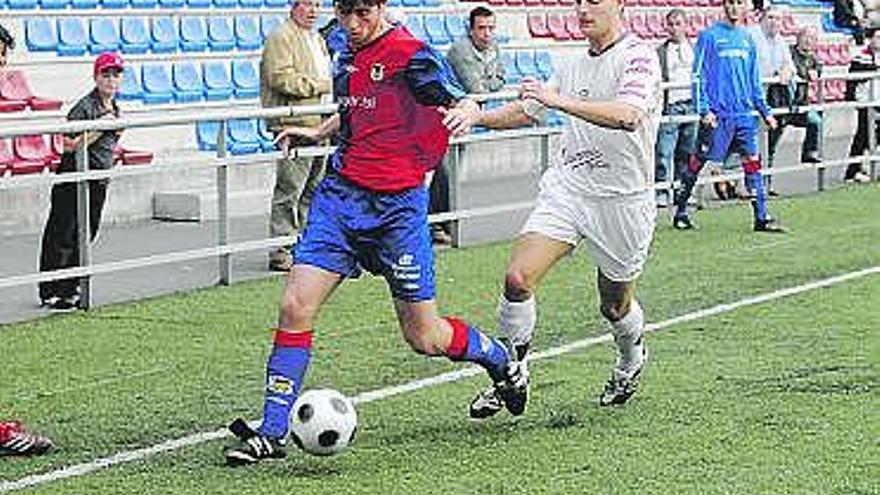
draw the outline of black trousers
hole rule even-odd
[[[40,272],[75,267],[79,265],[79,247],[77,213],[77,183],[64,183],[54,185],[51,194],[51,204],[49,214],[42,238],[40,265]],[[88,182],[89,188],[90,218],[90,242],[94,240],[99,227],[106,196],[108,182],[104,180],[93,180]],[[67,297],[75,295],[79,288],[79,278],[70,278],[39,283],[39,295],[42,301],[52,296]]]
[[[435,169],[429,190],[430,199],[429,206],[429,214],[437,213],[448,212],[450,207],[449,196],[449,176],[446,167],[445,161],[439,164]],[[438,225],[445,230],[449,231],[450,222],[443,222]]]
[[[852,141],[850,151],[850,157],[860,156],[868,151],[870,126],[868,120],[868,110],[864,108],[857,109],[857,129]],[[847,166],[844,179],[852,179],[857,173],[861,171],[861,163],[853,163]],[[876,122],[874,126],[875,138],[875,142],[880,144],[880,126]]]

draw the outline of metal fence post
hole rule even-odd
[[[77,214],[77,240],[79,256],[79,266],[86,267],[91,266],[92,256],[91,248],[90,201],[90,189],[88,180],[80,180],[76,182]],[[89,131],[85,131],[82,136],[81,146],[76,150],[78,157],[76,161],[76,172],[84,172],[89,170],[89,158],[88,153]],[[79,278],[80,296],[80,308],[89,309],[93,304],[93,295],[91,287],[91,275],[85,275]]]
[[[459,209],[458,199],[460,194],[459,175],[459,168],[461,163],[464,145],[460,143],[451,144],[452,147],[446,158],[446,168],[447,178],[449,185],[448,190],[449,212],[457,212]],[[450,222],[451,226],[452,246],[457,247],[460,245],[461,225],[457,219]]]
[[[228,165],[224,163],[217,167],[216,176],[217,202],[218,216],[216,245],[223,246],[228,244],[229,219],[228,214],[228,194],[229,190],[228,179]],[[227,285],[231,284],[231,254],[220,254],[218,258],[218,284]],[[217,157],[222,160],[227,156],[226,144],[227,140],[227,121],[223,119],[218,127],[217,146]]]
[[[821,132],[819,133],[817,147],[824,156],[825,149],[824,145],[825,141],[825,133],[827,120],[825,111],[820,110],[819,113],[821,124]],[[820,163],[817,166],[817,191],[820,192],[825,190],[825,174],[826,170],[824,165]],[[824,81],[820,74],[817,80],[817,103],[824,108],[825,102]]]

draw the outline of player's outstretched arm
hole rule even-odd
[[[485,110],[480,112],[474,125],[479,125],[493,129],[503,129],[520,127],[531,124],[534,120],[526,113],[523,101],[515,100],[501,107],[491,110]]]
[[[340,126],[340,119],[339,114],[335,114],[322,122],[319,126],[313,127],[309,127],[293,126],[287,127],[276,136],[273,142],[275,144],[281,142],[284,149],[286,151],[291,137],[297,137],[316,142],[321,142],[336,132]]]
[[[443,116],[442,124],[449,130],[453,136],[459,136],[468,133],[475,122],[480,112],[478,104],[467,98],[462,98],[452,108],[438,107],[438,110]]]

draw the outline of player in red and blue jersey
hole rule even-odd
[[[433,254],[427,219],[428,194],[424,184],[424,174],[442,161],[450,136],[467,132],[480,110],[465,95],[444,58],[401,26],[386,21],[385,0],[335,0],[336,14],[347,41],[333,47],[334,96],[340,111],[317,128],[288,128],[278,136],[280,140],[293,135],[320,141],[333,134],[337,149],[329,160],[326,176],[315,193],[303,237],[296,246],[295,262],[285,288],[272,351],[268,359],[262,424],[254,431],[243,420],[235,420],[230,427],[241,443],[225,452],[230,465],[252,464],[267,458],[283,457],[290,413],[310,361],[313,323],[321,306],[343,279],[357,274],[361,267],[386,279],[404,338],[417,353],[476,363],[486,369],[510,412],[520,415],[525,407],[526,382],[519,364],[511,360],[503,343],[460,319],[438,316],[435,300]]]

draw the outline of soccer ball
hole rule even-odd
[[[357,422],[357,413],[351,401],[339,392],[331,389],[317,389],[307,391],[300,395],[294,404],[291,415],[291,437],[298,447],[310,454],[322,456],[334,455],[345,449],[353,440],[356,432]]]

